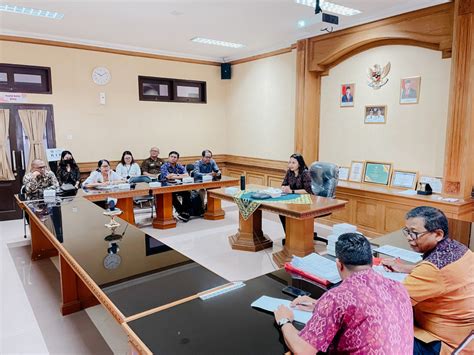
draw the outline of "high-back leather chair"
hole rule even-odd
[[[311,185],[313,193],[317,196],[332,198],[335,198],[335,194],[338,181],[339,169],[337,165],[332,163],[322,162],[315,162],[311,164],[310,169],[311,181],[312,179]],[[318,237],[316,231],[314,234],[314,240],[318,240],[328,244],[327,239]],[[329,216],[332,213],[328,213],[319,217]]]
[[[333,198],[335,197],[335,193],[338,181],[339,169],[337,165],[332,163],[322,162],[313,162],[310,167],[310,173],[312,181],[311,185],[312,187],[313,193],[317,196]]]

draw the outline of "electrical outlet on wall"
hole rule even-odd
[[[100,103],[101,105],[105,105],[106,103],[106,96],[105,92],[100,92],[99,95]]]

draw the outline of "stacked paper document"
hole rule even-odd
[[[341,281],[337,268],[335,261],[330,260],[315,253],[313,253],[304,257],[300,257],[294,256],[292,260],[291,265],[307,273],[312,274],[327,280],[333,284],[337,283]]]
[[[348,233],[352,233],[357,231],[357,226],[346,223],[339,223],[341,224],[337,224],[333,225],[332,230],[332,234],[328,236],[328,240],[327,253],[332,256],[335,256],[335,243],[337,242],[338,238],[341,234]]]
[[[281,305],[285,306],[290,307],[291,301],[284,299],[275,298],[267,296],[262,296],[252,303],[250,307],[259,308],[268,311],[273,312]],[[306,324],[312,316],[312,312],[309,312],[296,309],[292,309],[294,314],[294,320],[301,323]]]
[[[403,282],[404,280],[408,275],[409,274],[403,273],[386,271],[383,266],[379,265],[377,266],[373,266],[373,270],[385,277],[392,280],[400,282]]]
[[[417,263],[423,259],[421,255],[423,254],[412,251],[404,249],[389,245],[385,245],[374,249],[374,251],[387,255],[407,261],[413,263]]]

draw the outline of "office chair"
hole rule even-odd
[[[140,205],[140,208],[143,208],[143,203],[148,202],[152,203],[151,204],[151,218],[153,221],[154,201],[154,195],[150,192],[148,196],[141,196],[135,197],[133,198],[134,202]],[[130,184],[139,183],[148,183],[152,181],[150,177],[143,175],[140,176],[132,177],[128,180]]]
[[[24,231],[24,237],[26,240],[27,236],[27,226],[28,224],[27,215],[24,208],[22,208],[23,227]],[[25,196],[26,190],[26,186],[24,185],[23,184],[20,190],[20,194],[23,198]]]
[[[311,185],[314,195],[318,196],[331,198],[335,198],[335,194],[338,181],[339,168],[336,164],[323,162],[314,162],[309,169],[312,181]],[[314,234],[314,240],[318,240],[328,244],[327,239],[318,237],[316,231]],[[332,213],[328,213],[328,214],[320,216],[319,217],[329,216]]]
[[[194,175],[194,173],[193,172],[195,167],[194,164],[187,164],[186,166],[186,170],[190,177],[193,177]]]

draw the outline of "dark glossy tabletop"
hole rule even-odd
[[[273,314],[252,308],[250,304],[263,295],[291,300],[292,298],[281,291],[291,280],[283,270],[275,272],[245,282],[246,286],[206,300],[196,299],[133,321],[127,324],[148,348],[155,354],[282,354],[287,351],[279,331],[274,324]],[[302,325],[297,326],[301,329]]]
[[[79,197],[69,199],[64,199],[59,203],[29,202],[28,206],[48,229],[60,244],[61,253],[68,253],[74,260],[108,296],[125,316],[131,315],[178,300],[227,283],[228,281],[194,262],[178,252],[150,237],[134,226],[116,217],[116,221],[120,224],[109,242],[104,239],[112,234],[105,226],[111,219],[103,214],[104,210],[91,202]]]

